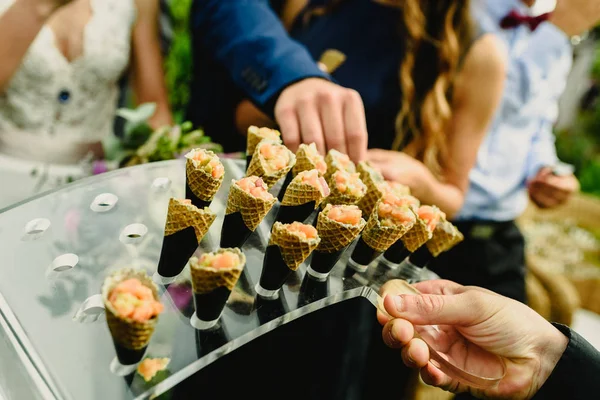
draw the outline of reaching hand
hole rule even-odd
[[[420,369],[423,380],[427,383],[455,393],[468,392],[480,398],[517,399],[529,399],[537,392],[547,379],[566,348],[568,339],[558,330],[527,306],[484,289],[473,287],[465,287],[449,281],[428,281],[414,285],[423,295],[393,295],[394,280],[381,287],[385,309],[393,319],[378,311],[378,318],[383,327],[383,339],[390,348],[402,348],[402,359],[407,366]],[[442,352],[450,358],[454,364],[472,371],[486,373],[486,358],[481,349],[498,356],[505,360],[506,374],[496,387],[484,390],[466,386],[442,373],[429,359],[429,348],[422,340],[414,338],[414,325],[438,325],[442,333],[437,339],[439,346],[444,348]]]
[[[531,200],[540,208],[552,208],[563,204],[568,200],[571,195],[579,189],[579,184],[574,175],[557,176],[553,175],[550,168],[542,168],[538,173],[528,184],[528,189]]]
[[[278,98],[275,108],[275,116],[280,128],[284,142],[292,151],[296,151],[300,143],[315,143],[319,151],[324,155],[330,148],[348,154],[354,162],[362,161],[366,157],[367,143],[367,132],[364,107],[360,96],[356,91],[342,87],[326,80],[318,78],[310,78],[298,82],[286,88]]]
[[[421,162],[403,152],[389,150],[375,149],[370,149],[367,154],[367,159],[373,166],[379,170],[387,180],[398,182],[410,187],[412,193],[418,198],[426,198],[427,184],[433,177],[428,168]]]

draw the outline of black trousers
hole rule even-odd
[[[454,223],[465,236],[464,241],[448,252],[440,255],[429,267],[441,277],[465,285],[483,287],[526,304],[525,281],[525,257],[524,238],[514,221],[502,222],[478,222],[460,222]]]

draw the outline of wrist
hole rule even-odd
[[[548,324],[552,327],[548,332],[547,337],[539,342],[539,346],[537,352],[540,362],[540,370],[536,377],[533,378],[537,380],[535,386],[536,391],[540,389],[552,373],[567,347],[570,339],[552,325]]]

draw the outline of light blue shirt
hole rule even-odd
[[[477,220],[508,221],[517,218],[528,205],[527,181],[535,176],[541,167],[554,165],[558,162],[552,128],[558,116],[558,101],[564,89],[572,63],[572,48],[568,37],[550,22],[544,22],[533,32],[525,25],[510,29],[502,29],[499,25],[501,19],[514,8],[527,15],[530,10],[519,0],[482,0],[481,4],[473,8],[476,21],[484,32],[493,32],[505,42],[508,58],[507,73],[503,97],[495,118],[480,148],[475,166],[470,175],[470,186],[463,207],[456,220]]]

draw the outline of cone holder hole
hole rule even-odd
[[[92,211],[100,213],[110,211],[116,205],[118,201],[118,197],[111,193],[104,193],[97,196],[93,201],[90,206],[90,208]]]
[[[127,226],[123,229],[120,235],[120,241],[125,244],[135,244],[141,242],[144,238],[148,231],[148,228],[143,224],[139,223],[135,223]]]
[[[101,295],[97,294],[87,298],[82,304],[77,311],[73,317],[73,321],[83,323],[90,323],[98,321],[104,314],[105,310]]]
[[[48,229],[51,225],[50,221],[45,218],[37,218],[28,222],[25,226],[24,230],[25,234],[24,235],[23,240],[34,240],[42,236]]]
[[[157,192],[161,192],[165,191],[169,189],[171,185],[171,181],[169,178],[165,177],[160,177],[153,180],[151,187],[152,190]]]
[[[51,264],[49,269],[54,272],[64,272],[70,270],[76,266],[80,258],[75,254],[69,253],[68,254],[64,254],[57,257],[54,260]]]

